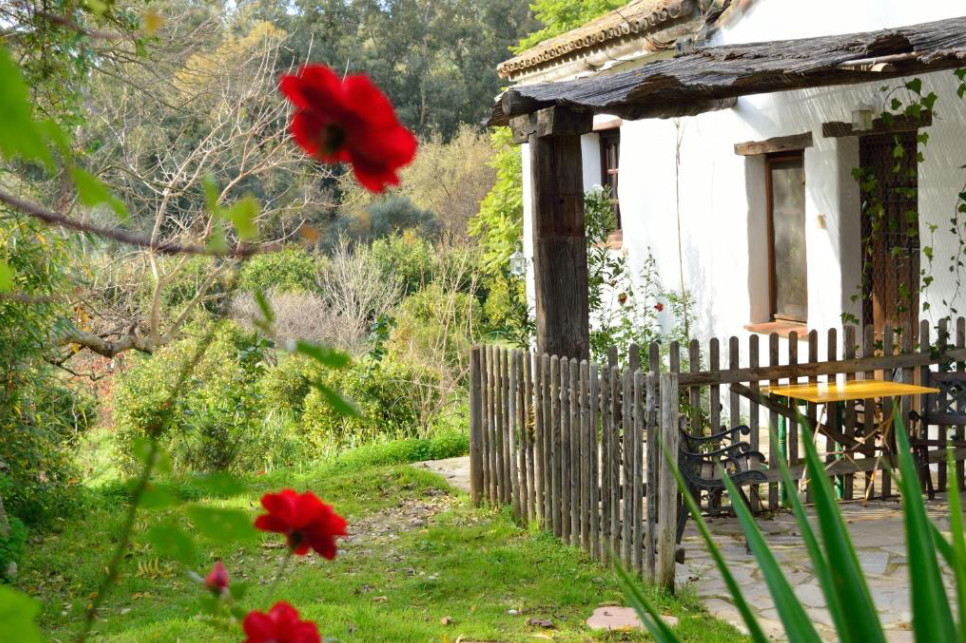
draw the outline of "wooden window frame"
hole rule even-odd
[[[800,160],[804,171],[804,149],[789,151],[765,155],[765,166],[767,237],[768,263],[769,313],[770,322],[783,322],[806,325],[808,323],[806,310],[805,319],[796,319],[791,317],[779,315],[777,311],[777,296],[775,252],[774,197],[773,189],[772,172],[773,165],[777,163]],[[806,285],[806,299],[808,290]]]
[[[601,186],[611,186],[610,175],[616,175],[619,183],[620,163],[620,148],[621,144],[620,127],[607,129],[599,132],[599,141],[601,164]],[[613,232],[618,235],[622,233],[622,223],[619,199],[617,193],[612,193],[611,196],[614,206],[616,218],[616,226]],[[609,143],[616,143],[617,154],[615,159],[616,167],[612,171],[608,165],[608,152]]]

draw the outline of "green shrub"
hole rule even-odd
[[[50,519],[65,515],[77,506],[78,474],[73,457],[78,438],[95,423],[97,415],[96,400],[90,395],[61,385],[53,378],[45,378],[42,383],[21,392],[23,407],[0,425],[0,459],[6,466],[9,475],[2,477],[9,482],[0,487],[0,494],[9,513],[18,517],[30,524],[40,524]]]
[[[406,295],[415,293],[433,280],[434,270],[434,252],[432,244],[421,238],[409,233],[394,235],[374,242],[369,251],[371,258],[385,278],[399,280]]]
[[[320,380],[330,388],[339,391],[353,402],[360,412],[360,416],[346,416],[336,412],[324,394],[314,388],[306,398],[303,421],[307,441],[311,444],[317,457],[337,451],[376,441],[425,436],[431,430],[436,408],[440,407],[441,398],[438,374],[414,364],[386,360],[379,362],[365,358],[346,370],[324,372]]]
[[[411,354],[418,355],[441,366],[454,367],[464,363],[474,342],[482,315],[479,301],[467,293],[446,291],[440,284],[433,284],[405,299],[396,312],[396,327],[392,335],[391,345],[400,355]]]
[[[392,196],[387,198],[373,202],[367,209],[369,220],[371,239],[380,239],[409,230],[413,230],[421,237],[431,239],[439,238],[441,227],[437,216],[433,213],[419,208],[407,197],[399,196]]]
[[[0,579],[5,578],[9,578],[8,573],[11,563],[18,564],[24,552],[27,538],[27,528],[21,520],[14,516],[8,516],[10,531],[7,536],[0,535]]]
[[[266,408],[270,412],[285,412],[298,420],[304,412],[305,400],[312,388],[312,382],[319,377],[320,371],[318,364],[301,355],[296,354],[290,355],[284,354],[279,357],[278,364],[267,369],[258,385]]]
[[[238,286],[240,290],[251,292],[262,291],[293,292],[297,293],[314,292],[318,290],[317,274],[319,267],[319,260],[302,249],[292,248],[276,252],[255,255],[244,264],[239,277]]]
[[[267,347],[265,341],[232,325],[226,325],[221,328],[199,364],[192,373],[188,392],[176,402],[170,420],[161,436],[162,445],[171,456],[175,466],[188,471],[243,470],[262,459],[262,444],[251,437],[258,434],[255,428],[263,419],[262,399],[257,384],[265,368],[264,352]],[[119,455],[128,467],[134,466],[133,448],[137,439],[145,435],[145,430],[156,423],[163,402],[167,399],[185,360],[192,354],[197,340],[192,338],[177,342],[162,349],[152,356],[139,359],[131,369],[119,377],[115,390],[115,410],[116,442]]]

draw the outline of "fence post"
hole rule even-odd
[[[667,458],[660,458],[658,490],[661,495],[659,503],[656,583],[673,594],[675,587],[675,563],[677,512],[677,485],[672,468]],[[662,373],[660,386],[661,404],[661,431],[663,439],[663,447],[672,462],[676,463],[679,446],[678,418],[679,414],[678,383],[678,373]]]
[[[481,362],[480,347],[473,347],[471,354],[470,403],[470,472],[471,500],[474,505],[479,505],[483,484],[483,469],[481,460],[482,452],[482,427]]]

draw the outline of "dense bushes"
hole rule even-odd
[[[262,443],[266,435],[252,430],[263,418],[261,399],[257,384],[265,368],[266,341],[227,323],[217,331],[215,339],[192,374],[188,392],[177,401],[161,439],[176,466],[189,470],[240,470],[261,465],[261,456],[268,445]],[[140,358],[130,370],[119,377],[116,385],[114,418],[119,457],[128,465],[134,465],[134,447],[139,438],[145,437],[145,428],[155,424],[185,362],[194,351],[196,339],[189,338],[167,346],[153,356]]]
[[[441,398],[438,377],[432,370],[415,365],[392,361],[378,361],[366,358],[344,371],[330,371],[320,374],[321,381],[329,387],[340,392],[356,405],[360,416],[346,416],[335,412],[327,398],[314,388],[305,399],[303,422],[306,437],[317,452],[329,452],[370,442],[401,438],[424,437],[430,433]]]
[[[9,523],[8,527],[9,531],[5,536],[0,529],[0,579],[8,579],[14,575],[15,569],[14,565],[18,564],[24,552],[27,538],[27,530],[23,522],[13,515],[8,518]]]
[[[316,291],[318,287],[318,273],[321,263],[315,257],[300,249],[293,248],[277,252],[257,255],[248,260],[240,272],[238,285],[240,290],[251,292],[260,291],[264,292],[303,293]]]

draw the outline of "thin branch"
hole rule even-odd
[[[55,226],[112,240],[125,244],[141,247],[162,254],[180,255],[179,254],[243,258],[260,253],[276,251],[282,248],[276,243],[263,244],[257,247],[242,243],[230,249],[222,250],[200,245],[188,245],[167,241],[156,241],[121,230],[101,227],[81,222],[33,203],[21,199],[0,189],[0,203],[4,203],[48,225]]]

